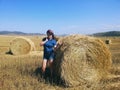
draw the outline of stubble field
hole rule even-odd
[[[106,79],[101,80],[101,82],[97,85],[93,87],[85,86],[80,87],[82,86],[68,88],[61,85],[61,83],[55,81],[53,82],[46,81],[41,78],[40,75],[40,69],[42,61],[42,52],[43,48],[39,46],[39,44],[41,41],[43,36],[24,36],[31,39],[35,44],[36,50],[31,52],[30,54],[24,55],[17,55],[17,56],[9,54],[10,44],[13,39],[19,36],[5,36],[1,35],[0,38],[0,90],[119,90],[120,86],[120,37],[100,37],[104,42],[106,39],[110,39],[111,40],[111,44],[107,44],[107,46],[109,49],[112,55],[112,61],[113,61],[109,77]]]

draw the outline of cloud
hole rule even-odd
[[[114,23],[114,25],[110,24],[106,25],[108,24],[104,25],[106,24],[102,25],[104,24],[99,25],[101,24],[97,25],[68,25],[67,27],[67,25],[63,27],[59,28],[61,29],[57,31],[59,31],[59,33],[70,34],[91,34],[101,32],[114,31],[120,31],[120,25],[118,24],[115,25]]]
[[[105,25],[103,26],[103,30],[108,31],[119,31],[120,29],[120,25],[118,24],[114,25],[116,24],[111,24],[113,25]]]
[[[103,28],[105,30],[120,30],[120,25],[104,25]]]

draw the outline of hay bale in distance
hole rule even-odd
[[[111,44],[111,40],[108,39],[106,40],[105,41],[106,44]]]
[[[69,35],[71,36],[67,36],[62,38],[57,42],[62,42],[62,46],[58,48],[57,52],[56,50],[56,55],[54,63],[54,70],[55,74],[61,78],[64,82],[64,85],[67,86],[75,86],[83,84],[87,84],[92,85],[94,82],[94,84],[100,81],[100,79],[106,76],[109,69],[110,69],[112,61],[111,60],[111,55],[108,49],[103,42],[99,39],[92,37],[77,35]]]
[[[11,43],[10,44],[10,49],[13,55],[21,55],[30,53],[30,51],[34,51],[35,50],[35,46],[33,42],[29,39],[24,37],[18,37],[14,39],[13,39]]]

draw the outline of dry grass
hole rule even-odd
[[[45,82],[42,82],[38,80],[41,79],[38,74],[37,76],[36,74],[38,73],[39,75],[39,72],[40,71],[37,71],[41,66],[42,61],[41,56],[42,58],[41,52],[33,52],[33,53],[29,55],[15,56],[8,55],[2,56],[0,56],[0,89],[3,90],[40,90],[42,88],[45,90],[49,89],[48,88],[52,90],[52,89],[56,88],[54,87],[49,84],[45,84]]]
[[[111,44],[107,44],[108,47],[112,54],[112,63],[113,61],[112,66],[110,72],[112,75],[109,76],[111,77],[105,80],[103,80],[104,84],[103,82],[104,86],[104,89],[107,90],[119,90],[120,86],[120,37],[105,37],[103,38],[102,36],[102,40],[105,41],[106,39],[106,38],[111,40],[112,43]]]
[[[9,51],[10,43],[13,39],[17,37],[18,36],[0,36],[0,42],[3,44],[0,44],[0,51],[1,49],[0,58],[0,90],[48,90],[49,87],[49,90],[53,90],[58,88],[58,86],[54,86],[54,83],[52,86],[48,81],[48,84],[45,84],[45,83],[40,76],[40,69],[42,61],[42,54],[44,53],[40,51],[42,51],[42,47],[39,46],[39,42],[40,43],[42,39],[41,37],[43,36],[37,37],[39,36],[27,36],[25,37],[29,38],[34,41],[35,44],[37,48],[36,50],[38,51],[30,52],[30,54],[24,55],[19,55],[15,56],[7,54],[5,53]],[[2,43],[4,41],[7,43]],[[5,46],[6,44],[8,46]],[[4,48],[5,47],[5,50]],[[60,87],[59,88],[60,90]]]
[[[55,84],[57,83],[45,83],[45,81],[41,81],[41,79],[39,75],[39,68],[41,67],[42,57],[42,53],[39,51],[42,50],[42,47],[39,46],[40,40],[41,42],[41,37],[37,36],[25,36],[31,39],[35,44],[37,51],[33,52],[32,51],[29,55],[15,56],[14,56],[7,54],[1,52],[7,52],[7,50],[9,50],[9,41],[18,36],[0,36],[0,42],[6,42],[5,47],[8,48],[8,49],[4,49],[4,44],[2,43],[0,47],[1,50],[0,55],[0,90],[119,90],[120,86],[120,76],[119,78],[120,72],[120,38],[118,37],[110,37],[111,41],[112,39],[112,44],[108,45],[108,47],[110,50],[112,54],[112,62],[113,60],[110,77],[101,81],[102,82],[97,85],[92,86],[94,87],[86,86],[82,86],[84,87],[79,86],[71,88],[66,88],[62,86],[58,85]],[[103,38],[101,39],[106,40],[106,38]],[[110,38],[108,37],[107,37],[108,40]]]

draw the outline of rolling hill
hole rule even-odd
[[[96,33],[92,35],[94,36],[120,36],[120,31],[108,31],[110,32],[106,32]]]
[[[26,33],[18,31],[0,31],[0,35],[42,35],[44,34],[36,33]]]
[[[37,33],[26,33],[18,31],[0,31],[0,35],[43,35],[45,34]],[[103,32],[91,34],[93,36],[120,36],[120,31],[111,31],[107,32]],[[65,36],[66,34],[65,35],[61,35],[61,36]]]

